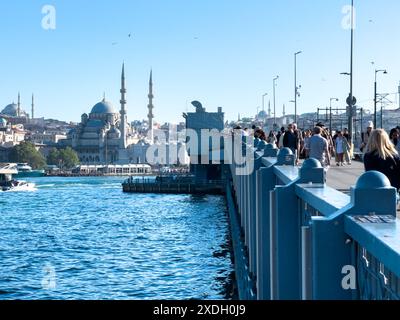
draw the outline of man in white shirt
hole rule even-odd
[[[309,143],[310,152],[309,155],[310,158],[314,158],[320,161],[320,162],[323,167],[327,167],[328,166],[327,161],[329,154],[328,143],[326,139],[321,135],[322,129],[319,127],[315,127],[313,131],[314,131],[314,135],[310,138]]]

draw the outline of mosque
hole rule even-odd
[[[89,114],[83,114],[79,125],[68,133],[67,138],[63,143],[77,151],[81,164],[99,165],[102,164],[115,164],[146,163],[146,151],[149,145],[152,144],[153,116],[153,92],[152,72],[150,73],[149,90],[149,103],[148,107],[149,111],[148,117],[150,134],[148,140],[144,138],[140,139],[127,120],[125,76],[125,69],[123,64],[121,79],[121,92],[120,108],[119,112],[114,109],[113,105],[104,98],[102,101],[94,105]]]
[[[18,100],[17,104],[13,102],[5,107],[0,113],[0,117],[4,119],[8,122],[12,124],[26,124],[29,120],[29,114],[24,111],[21,107],[21,98],[19,92],[18,95]],[[34,111],[34,98],[32,95],[32,114]]]
[[[18,100],[17,104],[13,102],[1,110],[0,115],[0,148],[11,148],[25,140],[26,132],[24,128],[24,125],[31,121],[29,114],[24,111],[21,107],[21,98],[18,92]],[[32,113],[34,109],[34,97],[32,94]]]

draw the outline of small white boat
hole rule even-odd
[[[17,191],[35,191],[35,184],[33,183],[29,183],[25,181],[20,181],[13,179],[13,175],[17,175],[18,171],[15,165],[16,164],[0,164],[0,191],[4,192]]]

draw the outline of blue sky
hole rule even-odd
[[[0,2],[0,24],[2,47],[0,54],[0,108],[12,102],[20,90],[24,108],[30,111],[30,97],[33,91],[36,97],[36,115],[70,121],[79,121],[82,113],[90,111],[91,107],[102,99],[103,91],[118,110],[121,64],[126,61],[128,116],[129,120],[146,118],[149,71],[153,67],[156,121],[182,121],[181,113],[193,109],[189,101],[198,100],[210,111],[222,106],[228,119],[236,119],[238,114],[253,115],[262,101],[262,94],[268,93],[272,102],[272,80],[275,75],[280,75],[276,92],[277,116],[285,102],[287,112],[293,112],[293,64],[293,52],[304,51],[298,58],[298,83],[302,85],[298,108],[299,112],[311,112],[329,105],[329,97],[339,97],[341,107],[349,91],[348,77],[339,74],[349,70],[349,53],[350,31],[342,28],[343,6],[349,4],[350,0],[104,0],[62,0],[35,1],[16,0]],[[372,107],[374,68],[388,68],[389,75],[379,74],[379,92],[397,92],[400,78],[400,43],[398,33],[400,29],[400,2],[396,0],[356,0],[355,60],[354,69],[354,94],[363,107]],[[42,7],[48,3],[56,8],[56,30],[42,29]]]

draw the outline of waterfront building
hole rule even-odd
[[[4,148],[11,148],[25,140],[26,131],[24,129],[23,125],[13,125],[4,118],[0,117],[0,146]]]
[[[63,140],[67,139],[67,135],[56,132],[49,132],[43,131],[45,132],[34,132],[29,134],[29,141],[30,141],[36,144],[49,144],[53,145],[58,143],[62,140]]]
[[[8,162],[9,160],[10,153],[13,147],[19,144],[25,140],[26,132],[24,129],[23,125],[13,125],[4,118],[0,117],[0,162]]]
[[[76,167],[73,171],[73,173],[84,175],[96,175],[115,176],[122,175],[120,176],[141,175],[147,175],[152,173],[151,166],[144,164],[126,164],[124,165],[81,165]]]

